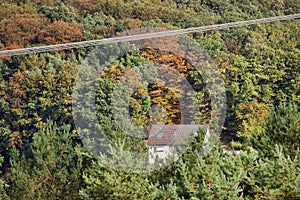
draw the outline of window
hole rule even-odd
[[[157,135],[158,137],[162,137],[163,135],[162,131],[161,133],[160,131]]]
[[[160,148],[156,149],[156,152],[164,152],[164,149],[163,148]]]

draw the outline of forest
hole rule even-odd
[[[281,199],[300,200],[300,19],[290,20],[188,34],[182,37],[157,38],[143,43],[150,48],[137,48],[127,43],[104,46],[102,49],[94,46],[21,55],[0,57],[0,199],[73,199],[207,199],[250,200],[255,199],[276,200]],[[300,4],[298,0],[106,0],[1,0],[0,11],[0,51],[31,47],[60,44],[116,37],[128,34],[136,34],[148,30],[173,30],[300,13]],[[220,99],[214,100],[209,88],[210,83],[217,90],[215,77],[207,81],[185,57],[166,50],[152,47],[167,46],[175,52],[182,52],[178,44],[192,43],[191,38],[195,45],[204,49],[198,55],[183,54],[206,60],[202,64],[205,72],[213,64],[221,78],[226,99],[223,125],[216,142],[207,154],[200,156],[205,134],[201,129],[178,159],[162,167],[156,161],[154,170],[139,172],[130,169],[142,167],[142,163],[133,163],[129,152],[147,153],[147,136],[141,136],[136,127],[148,127],[152,124],[176,125],[185,123],[177,92],[182,95],[181,80],[187,80],[195,92],[194,96],[187,95],[186,99],[193,99],[198,103],[196,108],[185,102],[186,107],[195,112],[197,116],[190,114],[187,120],[197,119],[196,124],[211,124],[214,119],[213,100],[220,103]],[[150,70],[152,65],[159,65],[177,72],[182,79],[173,77],[170,70],[164,74],[170,85],[171,89],[161,82],[147,83],[130,82],[137,87],[128,92],[125,77],[132,76],[131,72],[138,67],[143,76],[153,78],[156,72]],[[95,134],[100,129],[117,150],[108,150],[108,155],[117,159],[109,162],[101,151],[112,147]],[[112,62],[105,62],[113,53],[122,55]],[[121,100],[112,97],[118,92],[127,97]],[[121,111],[128,107],[129,121]],[[76,87],[83,88],[81,92],[76,93]],[[129,134],[125,131],[134,131],[136,135]],[[97,80],[88,82],[89,76]],[[96,114],[90,114],[92,109],[96,109]],[[90,97],[94,102],[84,100]],[[205,65],[207,58],[211,64]]]

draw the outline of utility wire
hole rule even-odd
[[[11,50],[6,50],[0,51],[0,57],[22,55],[33,53],[39,53],[43,52],[68,49],[85,47],[101,45],[116,43],[133,41],[161,37],[172,36],[190,33],[210,31],[243,26],[264,23],[269,23],[271,22],[287,20],[300,18],[300,13],[295,14],[280,16],[265,18],[244,21],[227,23],[223,24],[218,24],[199,27],[189,28],[176,30],[172,30],[157,32],[142,34],[133,35],[116,37],[102,39],[98,40],[94,40],[78,42],[69,43],[53,45],[32,47],[28,48],[15,49]]]

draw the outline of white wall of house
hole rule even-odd
[[[159,163],[162,163],[167,161],[171,156],[173,157],[175,161],[177,158],[177,156],[175,152],[174,151],[174,147],[167,145],[149,145],[149,162],[150,164],[154,164],[156,159],[158,159]]]
[[[175,150],[176,148],[170,144],[161,145],[151,144],[152,145],[148,145],[149,153],[149,162],[150,164],[154,164],[156,159],[158,159],[159,163],[163,163],[167,161],[176,161],[179,157],[180,151],[179,153]],[[209,139],[211,136],[211,134],[209,128],[207,128],[206,134],[204,139],[203,148],[205,148],[209,149],[209,144],[210,146]],[[193,135],[194,137],[198,135],[196,132]]]

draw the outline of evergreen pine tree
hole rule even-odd
[[[81,179],[82,161],[81,156],[77,153],[78,147],[74,142],[77,136],[73,134],[67,126],[59,127],[55,125],[55,123],[48,121],[46,125],[42,128],[33,136],[33,140],[28,151],[22,152],[16,149],[13,149],[11,160],[10,159],[11,166],[5,178],[10,186],[6,188],[6,190],[10,197],[16,199],[79,199],[78,192],[81,185]]]

